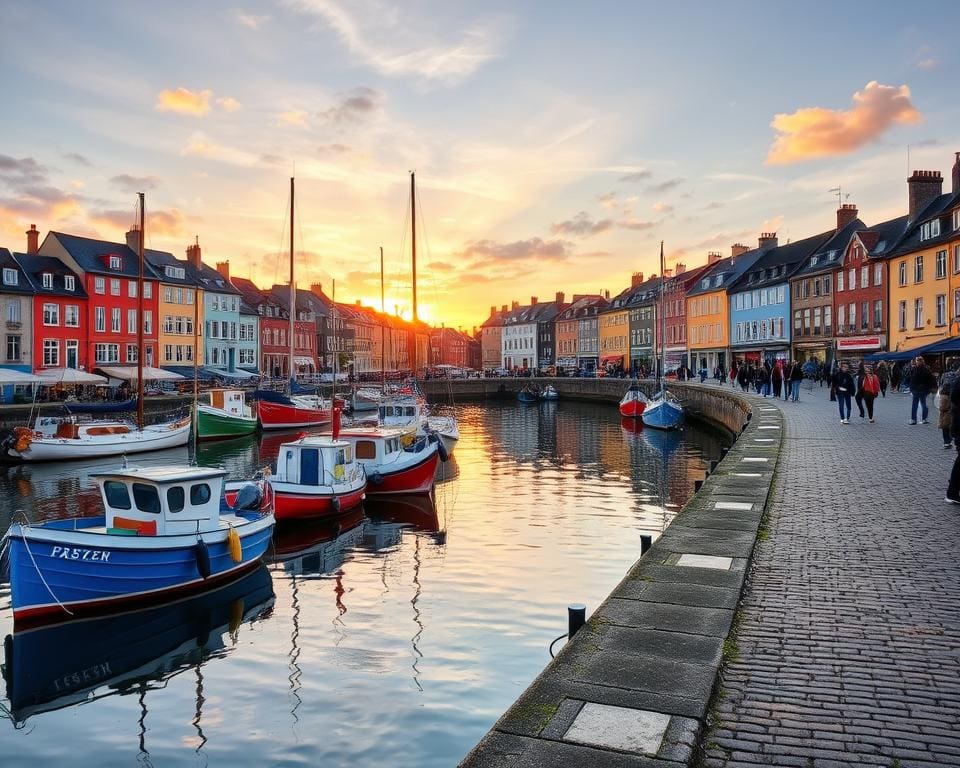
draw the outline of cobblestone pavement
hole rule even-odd
[[[855,403],[850,425],[840,425],[836,404],[830,402],[827,387],[810,392],[803,388],[800,403],[776,402],[785,414],[786,440],[777,471],[767,538],[761,533],[742,603],[736,637],[702,742],[705,766],[881,766],[896,768],[960,765],[960,567],[960,508],[942,501],[955,452],[944,450],[933,407],[929,425],[909,426],[910,395],[890,394],[877,400],[875,425],[859,418]],[[762,406],[771,400],[750,398]]]

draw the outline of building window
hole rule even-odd
[[[899,330],[903,331],[906,330],[906,322],[907,304],[905,300],[899,301],[898,316],[898,324]]]
[[[9,286],[17,286],[19,282],[19,274],[16,269],[8,268],[3,268],[3,284]]]
[[[874,329],[878,330],[882,329],[882,310],[883,304],[882,300],[876,300],[874,303]]]
[[[94,278],[94,292],[101,295],[105,294],[105,278],[98,276]]]
[[[939,236],[940,232],[940,219],[935,219],[924,223],[921,227],[920,237],[921,241],[933,238]]]
[[[874,286],[882,286],[882,264],[878,263],[874,267]]]
[[[857,307],[856,303],[851,302],[848,307],[849,317],[849,321],[848,330],[852,333],[856,331],[856,319]]]
[[[849,278],[848,290],[852,291],[856,289],[856,269],[852,267],[849,271],[848,279]]]
[[[133,309],[128,309],[127,314],[127,333],[132,334],[137,334],[137,310]]]
[[[164,302],[168,304],[173,303],[173,288],[169,286],[166,286],[163,288]]]
[[[152,310],[145,310],[143,322],[144,322],[144,333],[148,335],[152,333],[153,324],[152,319]]]
[[[960,273],[960,245],[955,245],[953,252],[953,273]]]
[[[960,230],[960,208],[958,208],[953,211],[952,216],[952,227],[954,231]]]
[[[60,361],[59,354],[60,347],[58,339],[44,339],[43,344],[43,366],[58,366]]]
[[[901,288],[907,285],[907,270],[906,261],[904,260],[898,263],[898,283]]]
[[[869,267],[865,265],[861,267],[861,272],[860,279],[861,287],[865,288],[869,286]]]
[[[119,333],[121,330],[121,312],[120,308],[113,308],[111,314],[111,331],[114,333]]]
[[[8,323],[21,323],[21,308],[19,299],[15,299],[7,302],[6,319]]]
[[[922,298],[916,298],[914,301],[915,325],[915,329],[921,329],[923,326],[923,305]]]
[[[861,308],[861,329],[866,331],[869,327],[870,303],[867,301],[863,301]]]
[[[50,304],[43,304],[43,325],[48,326],[59,326],[59,305],[54,303]]]
[[[921,283],[923,280],[923,260],[924,258],[922,254],[915,257],[915,272],[914,283]]]
[[[954,292],[954,303],[953,318],[955,321],[960,319],[960,289],[956,289]]]
[[[938,294],[936,297],[936,326],[942,326],[946,325],[946,294]]]
[[[801,335],[802,329],[802,314],[800,310],[794,310],[794,335],[797,336]]]
[[[821,294],[821,282],[819,278],[818,278],[813,281],[813,290],[814,296],[819,297]]]
[[[64,308],[65,312],[64,325],[68,327],[79,327],[79,305],[66,305]]]
[[[65,290],[70,291],[75,291],[75,277],[72,275],[65,275],[64,278],[64,286]]]
[[[823,279],[823,294],[828,296],[831,292],[831,288],[832,278],[831,274],[826,274]]]
[[[111,295],[115,296],[119,296],[121,293],[121,283],[119,279],[111,279],[110,284],[110,289]]]
[[[107,343],[97,343],[95,346],[95,363],[115,363],[119,362],[119,344]]]
[[[46,272],[41,274],[42,280],[42,287],[45,289],[53,289],[53,274]]]
[[[20,335],[7,335],[6,340],[6,361],[11,362],[19,362],[21,358],[20,347]]]
[[[190,288],[185,289],[186,304],[191,305],[194,303],[194,290]]]
[[[936,255],[936,278],[939,279],[945,278],[947,274],[947,250],[944,249],[937,252]]]
[[[105,307],[95,307],[95,331],[100,332],[105,332]]]
[[[128,280],[128,298],[137,298],[137,282],[133,280]]]
[[[824,334],[829,336],[832,332],[832,307],[827,305],[824,309]]]
[[[813,331],[814,335],[820,335],[821,333],[822,311],[821,307],[815,307],[813,313]]]
[[[844,292],[844,273],[841,269],[837,274],[837,284],[836,288],[837,292]]]
[[[113,270],[122,270],[122,261],[120,256],[111,255],[109,258],[109,268]]]
[[[837,319],[838,319],[837,331],[840,335],[845,332],[844,322],[845,324],[845,305],[841,304],[838,307]]]
[[[138,344],[126,344],[126,362],[130,363],[134,363],[138,362],[139,353]]]
[[[143,286],[143,295],[144,299],[152,299],[152,283],[146,281]]]

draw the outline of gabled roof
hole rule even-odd
[[[41,295],[86,298],[87,294],[83,288],[83,282],[77,274],[59,259],[52,257],[14,253],[13,257],[31,282],[34,294]],[[43,288],[43,273],[50,273],[53,277],[53,286],[49,288]],[[67,289],[65,279],[68,275],[73,277],[73,289]]]
[[[957,231],[951,229],[952,222],[948,219],[941,221],[940,235],[923,240],[919,239],[923,225],[935,219],[944,219],[946,214],[960,205],[960,192],[954,193],[950,192],[937,197],[916,217],[915,221],[910,223],[896,247],[889,254],[890,258],[943,244],[957,237]]]
[[[743,273],[754,265],[766,251],[758,248],[740,254],[722,259],[712,264],[708,264],[708,269],[700,275],[698,280],[687,292],[687,297],[694,296],[715,291],[725,291],[738,280]],[[704,281],[708,281],[705,286]]]
[[[55,238],[84,271],[94,274],[135,278],[139,277],[139,256],[124,243],[118,243],[88,238],[51,231],[47,236]],[[121,260],[121,270],[109,269],[108,256],[119,256]],[[147,261],[144,271],[144,278],[154,280],[160,278]]]
[[[769,248],[751,267],[747,268],[729,288],[731,292],[739,292],[787,282],[790,276],[812,255],[824,247],[838,232],[834,229],[790,243]]]
[[[591,295],[579,298],[559,314],[557,319],[563,321],[570,320],[585,316],[596,315],[598,310],[602,309],[607,305],[607,301],[603,296],[597,295]]]
[[[8,249],[4,248],[0,248],[0,269],[14,270],[17,275],[15,285],[7,285],[2,278],[2,271],[0,271],[0,294],[10,294],[31,295],[35,293],[34,288],[29,278],[21,265],[14,257]]]
[[[229,280],[216,270],[210,267],[201,261],[198,269],[194,268],[198,274],[200,287],[207,292],[235,295],[242,294]]]
[[[837,232],[803,262],[799,268],[794,273],[792,277],[804,277],[834,270],[842,266],[845,252],[852,238],[865,227],[861,219],[854,219]]]
[[[270,293],[260,289],[250,280],[246,278],[236,277],[231,277],[231,282],[236,290],[241,294],[241,302],[245,302],[259,315],[258,308],[267,305],[283,308]]]
[[[481,328],[488,327],[503,326],[505,318],[508,313],[499,310],[495,312],[480,325]]]
[[[159,277],[162,283],[194,287],[201,286],[200,274],[188,260],[177,259],[172,253],[153,250],[145,250],[145,260],[152,267]],[[167,274],[167,267],[183,269],[184,277],[177,277]]]
[[[909,215],[902,216],[871,226],[856,233],[870,258],[884,258],[892,253],[899,244],[907,230],[909,222]]]

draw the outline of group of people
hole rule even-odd
[[[730,380],[735,386],[739,385],[745,393],[753,387],[757,394],[779,398],[782,391],[784,400],[799,402],[800,384],[806,378],[815,378],[817,374],[815,366],[811,367],[812,360],[802,365],[798,360],[788,361],[778,360],[772,364],[768,361],[761,364],[734,363],[730,373]],[[714,378],[724,383],[727,375],[717,367],[714,372]]]

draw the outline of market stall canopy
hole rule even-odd
[[[130,381],[136,381],[138,376],[138,370],[137,366],[130,366],[108,367],[102,366],[98,369],[104,374],[112,378]],[[172,371],[145,365],[143,368],[143,376],[144,380],[180,380],[187,378]]]
[[[63,384],[104,384],[108,382],[106,377],[80,370],[71,368],[55,368],[42,370],[37,374],[40,380],[44,385]]]
[[[903,351],[885,352],[877,352],[863,357],[866,362],[888,361],[904,361],[911,360],[918,356],[960,353],[960,338],[952,337],[953,338],[942,339],[926,345]]]
[[[6,369],[0,368],[0,385],[11,384],[30,384],[42,382],[40,378],[34,375],[12,369]]]
[[[210,375],[223,378],[242,379],[257,378],[258,374],[252,373],[248,371],[237,369],[233,371],[210,367],[205,367],[205,371]]]

